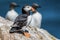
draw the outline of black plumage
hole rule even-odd
[[[22,29],[22,27],[26,26],[27,22],[27,18],[29,14],[29,12],[27,12],[24,10],[24,6],[22,9],[22,14],[21,14],[18,16],[16,18],[13,24],[14,25],[16,24],[17,26],[13,26],[10,31],[10,33],[14,33],[17,29],[18,30]]]

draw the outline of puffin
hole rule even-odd
[[[18,5],[14,2],[13,1],[10,5],[10,8],[8,12],[7,13],[5,18],[9,20],[14,22],[16,18],[18,15],[18,13],[14,10],[17,6],[18,7],[20,6]]]
[[[28,11],[30,11],[30,7],[28,5],[24,5],[22,8],[22,14],[18,15],[15,20],[13,24],[11,30],[10,28],[10,33],[12,33],[19,32],[23,34],[23,32],[28,32],[28,30],[26,30],[27,18],[30,14],[30,12]],[[27,9],[28,7],[29,9]],[[17,30],[18,30],[18,31],[17,32]]]

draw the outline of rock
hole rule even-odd
[[[14,23],[10,21],[5,19],[2,17],[0,17],[0,40],[57,40],[57,38],[48,33],[46,30],[37,28],[38,27],[28,27],[26,28],[29,32],[31,36],[32,37],[28,38],[21,34],[17,33],[10,34],[9,31],[11,28],[10,26]]]

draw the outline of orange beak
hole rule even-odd
[[[36,10],[32,7],[31,10],[34,11]]]

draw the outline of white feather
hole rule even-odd
[[[9,21],[14,21],[18,15],[18,13],[13,9],[9,11],[8,11],[6,15],[6,19],[11,20]]]
[[[27,26],[29,24],[30,20],[32,21],[31,22],[29,26],[38,27],[40,28],[41,26],[42,15],[38,12],[37,12],[32,15],[28,16],[27,21]],[[30,19],[32,18],[32,20]]]

